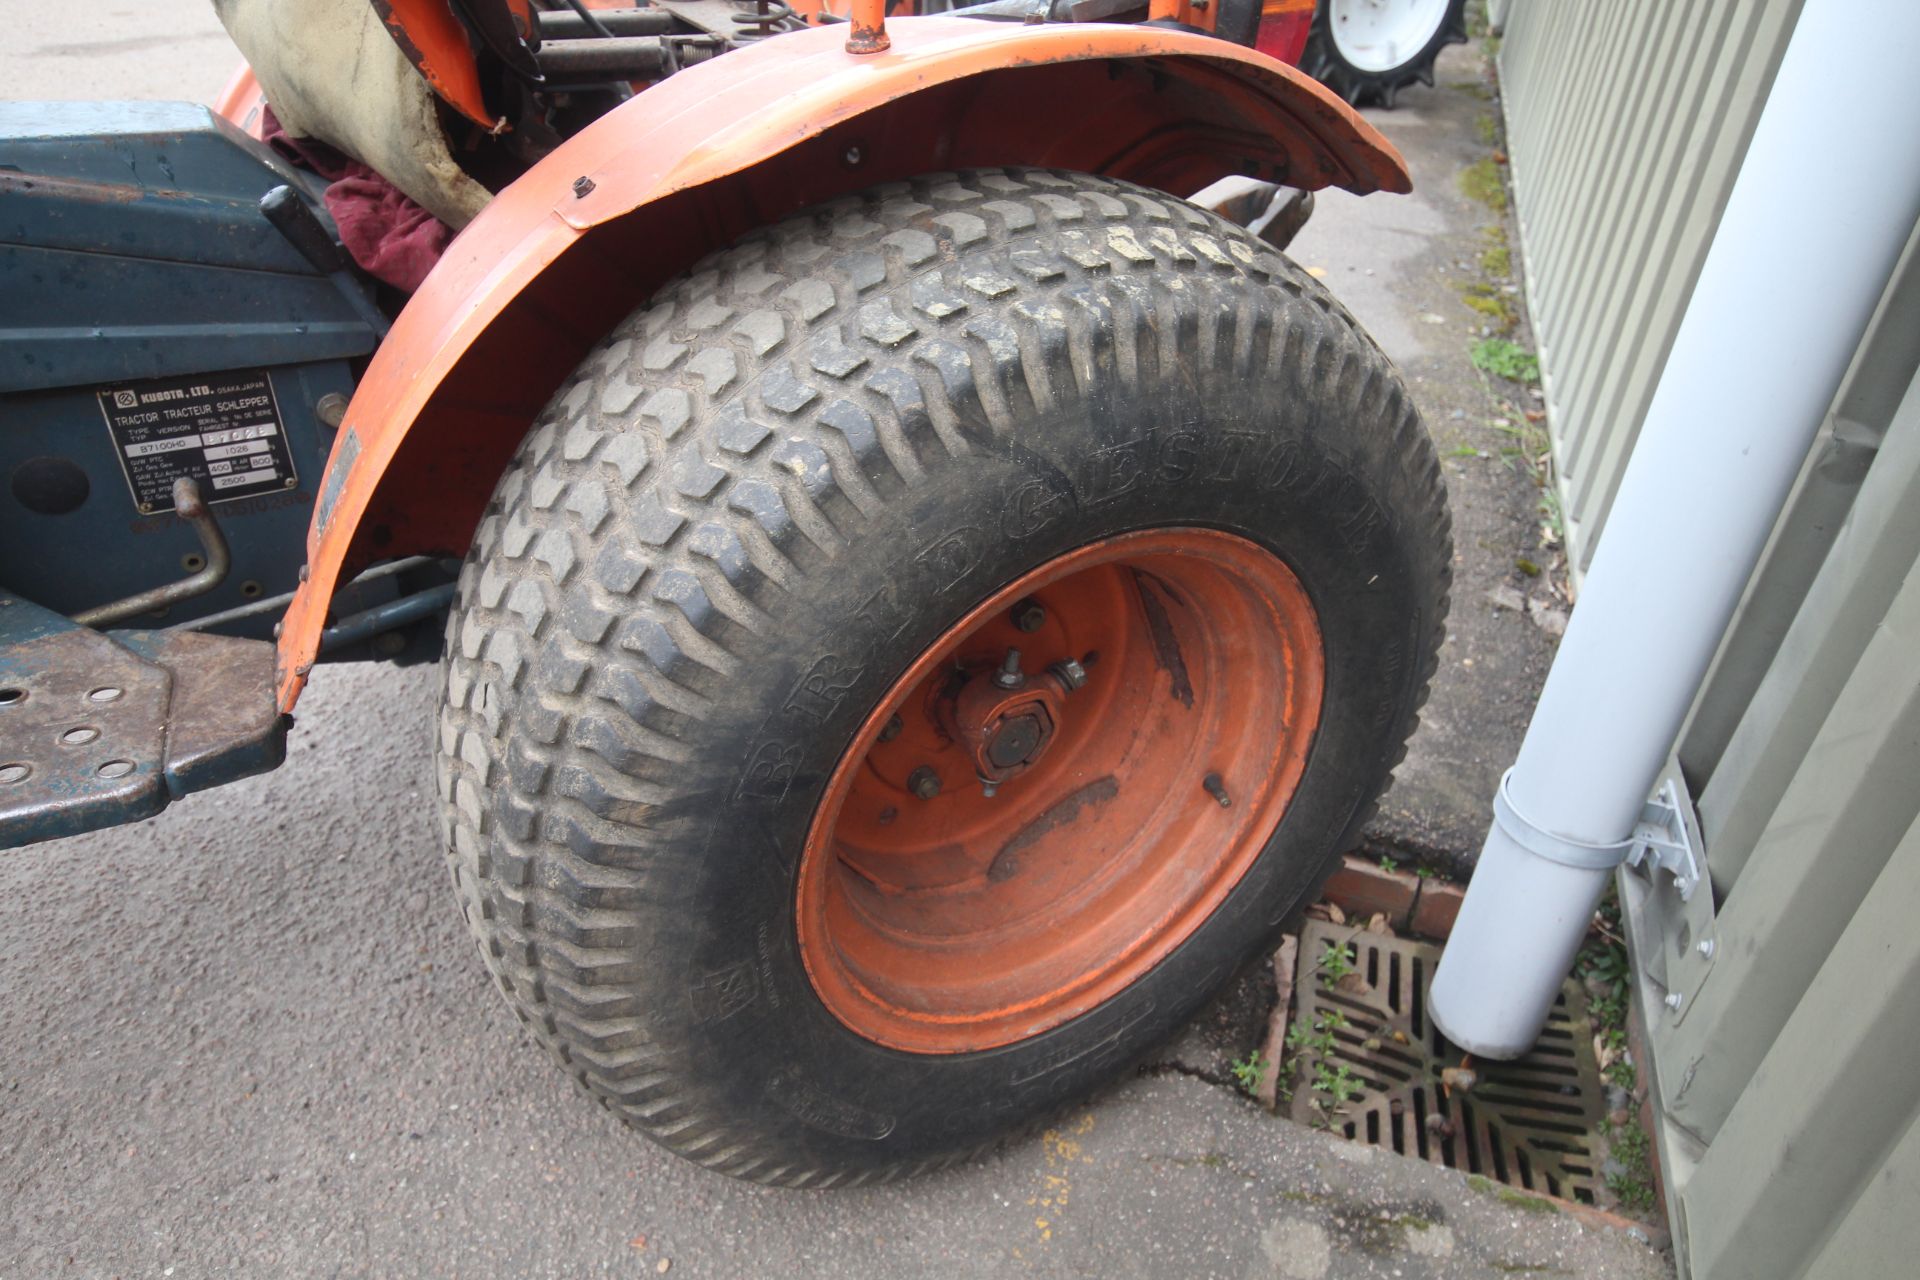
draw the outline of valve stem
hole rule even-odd
[[[1203,789],[1223,808],[1231,807],[1232,801],[1225,787],[1222,779],[1218,773],[1208,773],[1202,780]]]

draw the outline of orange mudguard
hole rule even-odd
[[[1345,104],[1293,68],[1226,41],[1169,28],[1108,24],[1020,24],[941,16],[890,21],[890,51],[853,56],[838,25],[777,36],[676,74],[590,125],[506,189],[460,235],[404,310],[360,382],[333,449],[308,537],[308,574],[285,615],[279,641],[278,702],[290,711],[313,664],[335,585],[375,560],[414,553],[463,554],[496,481],[545,401],[596,342],[666,281],[752,229],[834,196],[933,171],[1017,163],[1109,175],[1185,196],[1226,175],[1242,174],[1310,189],[1411,190],[1398,152]]]

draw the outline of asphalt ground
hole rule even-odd
[[[722,1180],[655,1150],[569,1086],[524,1036],[486,980],[459,919],[436,845],[428,761],[434,670],[324,667],[303,699],[287,765],[274,774],[196,797],[143,824],[0,855],[0,1277],[449,1276],[831,1275],[836,1276],[1345,1276],[1668,1275],[1663,1258],[1629,1234],[1522,1207],[1464,1178],[1285,1124],[1175,1056],[1067,1116],[1059,1128],[947,1173],[894,1187],[830,1193],[775,1192]],[[1489,394],[1461,357],[1470,324],[1447,283],[1485,219],[1453,187],[1479,101],[1448,84],[1474,76],[1477,57],[1456,48],[1443,64],[1440,90],[1403,92],[1401,110],[1372,116],[1409,153],[1422,194],[1406,198],[1325,196],[1295,255],[1317,267],[1408,372],[1441,441],[1483,429]],[[1484,608],[1479,598],[1530,545],[1531,495],[1484,459],[1448,463],[1463,551],[1455,627],[1427,726],[1389,803],[1381,840],[1456,852],[1477,840],[1478,808],[1516,740],[1547,650],[1524,618]],[[210,99],[238,61],[203,0],[132,0],[64,6],[0,0],[0,96]],[[1219,1045],[1254,1044],[1256,1011],[1202,1020]]]

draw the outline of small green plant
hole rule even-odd
[[[1483,371],[1512,381],[1530,384],[1538,381],[1540,372],[1538,357],[1517,343],[1503,337],[1489,337],[1475,344],[1471,352],[1472,364]]]
[[[1332,983],[1353,972],[1354,962],[1345,942],[1328,942],[1319,959],[1317,966],[1323,982]]]
[[[1230,1063],[1230,1070],[1239,1086],[1250,1095],[1256,1094],[1274,1066],[1257,1051]]]
[[[1463,169],[1458,179],[1461,192],[1470,199],[1482,204],[1497,213],[1504,213],[1508,205],[1507,193],[1497,164],[1492,157],[1486,157]]]
[[[1335,1032],[1346,1027],[1347,1019],[1338,1011],[1329,1010],[1316,1013],[1311,1029],[1297,1022],[1289,1028],[1286,1047],[1296,1055],[1309,1054],[1319,1057],[1329,1056],[1336,1051]]]
[[[1286,1044],[1293,1061],[1296,1076],[1302,1073],[1302,1060],[1311,1057],[1310,1068],[1306,1073],[1313,1096],[1313,1105],[1319,1116],[1317,1123],[1323,1124],[1364,1090],[1364,1083],[1353,1074],[1349,1066],[1336,1060],[1338,1047],[1336,1033],[1349,1025],[1346,1017],[1337,1011],[1325,1010],[1316,1014],[1310,1027],[1297,1023],[1289,1029]]]
[[[1413,873],[1416,877],[1424,880],[1428,879],[1432,879],[1436,877],[1436,873],[1429,867],[1422,866],[1415,868]]]
[[[1604,1125],[1602,1132],[1609,1142],[1609,1149],[1613,1162],[1620,1167],[1606,1175],[1605,1183],[1624,1209],[1632,1213],[1644,1214],[1653,1211],[1655,1200],[1650,1160],[1650,1141],[1645,1131],[1632,1123],[1624,1125]]]
[[[1458,458],[1476,458],[1480,456],[1481,451],[1472,445],[1468,444],[1456,445],[1446,456]],[[1389,870],[1393,869],[1387,866],[1388,859],[1382,859],[1382,866]]]
[[[1476,118],[1475,125],[1476,131],[1482,142],[1489,146],[1495,145],[1499,139],[1499,130],[1497,118],[1491,113],[1482,113]]]
[[[1538,504],[1542,526],[1556,540],[1563,540],[1565,535],[1563,509],[1559,493],[1542,479],[1543,486]]]
[[[1315,1062],[1313,1091],[1327,1096],[1325,1100],[1315,1099],[1324,1112],[1337,1112],[1362,1093],[1365,1087],[1345,1063],[1328,1064],[1324,1059]]]
[[[1378,859],[1378,864],[1382,870],[1390,874],[1396,871],[1398,865],[1395,859],[1383,855]],[[1469,453],[1474,453],[1470,446],[1465,446]]]

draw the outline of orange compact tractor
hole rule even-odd
[[[1261,49],[1297,56],[1313,6],[1283,0],[1001,0],[957,13],[886,13],[880,0],[661,0],[636,6],[489,0],[217,0],[250,65],[219,105],[9,104],[0,119],[0,847],[142,818],[182,794],[276,765],[303,687],[333,659],[440,657],[439,828],[459,904],[507,1001],[568,1073],[638,1130],[714,1170],[785,1185],[836,1185],[936,1166],[1080,1096],[1175,1030],[1311,897],[1367,815],[1416,722],[1447,612],[1450,528],[1436,458],[1405,385],[1347,311],[1281,251],[1318,188],[1406,191],[1401,159],[1342,100]]]

